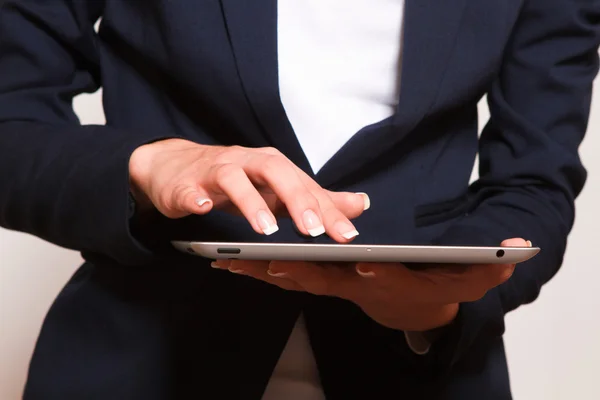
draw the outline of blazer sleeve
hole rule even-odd
[[[454,364],[475,345],[503,334],[505,313],[536,299],[543,284],[550,280],[561,266],[568,236],[574,221],[574,201],[584,185],[586,172],[577,153],[587,128],[594,79],[598,70],[598,48],[600,40],[600,2],[595,0],[526,0],[507,46],[501,70],[487,96],[491,118],[480,137],[480,178],[472,187],[473,209],[439,238],[438,243],[448,245],[498,245],[502,240],[513,237],[523,237],[542,249],[537,257],[519,266],[508,282],[488,292],[481,300],[461,305],[458,318],[441,340],[434,345],[428,357],[438,357],[439,362],[447,366]]]
[[[129,224],[130,215],[128,161],[133,150],[141,145],[161,138],[145,132],[124,132],[109,126],[81,126],[72,108],[72,98],[80,93],[96,91],[101,86],[97,42],[94,24],[101,15],[105,1],[53,0],[0,0],[0,226],[28,233],[63,247],[102,255],[123,264],[144,264],[153,257],[152,252],[139,243],[131,234]]]

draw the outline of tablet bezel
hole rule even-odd
[[[490,247],[468,246],[390,245],[338,244],[282,243],[213,242],[197,241],[172,241],[173,246],[183,252],[212,259],[278,260],[289,261],[334,262],[426,263],[455,264],[509,264],[525,262],[539,253],[540,247]]]

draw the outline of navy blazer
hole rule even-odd
[[[276,0],[249,1],[239,0],[3,0],[0,12],[0,226],[32,234],[61,246],[81,251],[86,261],[60,293],[45,320],[30,367],[24,399],[259,399],[300,312],[304,312],[324,391],[329,399],[507,399],[511,397],[502,337],[504,313],[535,299],[541,288],[559,269],[574,216],[574,201],[587,177],[577,151],[586,131],[593,81],[597,72],[600,35],[600,2],[589,0],[406,0],[401,96],[395,115],[361,130],[314,176],[282,107],[278,91],[276,40]],[[219,213],[173,221],[157,215],[140,221],[132,211],[128,195],[128,159],[136,146],[171,136],[208,144],[276,147],[327,189],[368,192],[374,207],[356,220],[358,243],[421,243],[495,245],[509,237],[525,237],[543,249],[539,256],[519,267],[510,281],[488,292],[481,300],[461,305],[459,317],[425,356],[412,354],[400,333],[378,325],[351,302],[287,292],[248,278],[209,268],[207,260],[174,252],[168,240],[181,239],[302,242],[289,220],[280,221],[280,231],[271,237],[257,236],[243,219]],[[72,109],[72,97],[102,87],[106,126],[81,126]],[[478,141],[477,102],[487,93],[491,118]],[[480,180],[469,186],[469,176],[477,153],[480,158]],[[98,34],[93,27],[102,16]]]

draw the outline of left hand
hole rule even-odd
[[[446,325],[452,322],[457,315],[460,303],[476,301],[484,296],[488,291],[509,279],[515,268],[515,264],[487,265],[428,265],[417,270],[408,268],[401,264],[379,263],[359,263],[352,266],[336,264],[320,264],[301,262],[226,260],[219,260],[213,263],[213,267],[227,269],[231,272],[246,275],[280,287],[287,290],[304,291],[317,295],[334,296],[354,302],[375,321],[390,328],[407,331],[425,331]],[[508,239],[501,244],[506,247],[516,247],[531,246],[524,239]]]

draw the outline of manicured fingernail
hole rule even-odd
[[[355,229],[350,231],[349,231],[341,235],[344,237],[344,238],[349,240],[359,235],[359,232]]]
[[[232,273],[239,274],[243,274],[244,272],[244,270],[240,269],[230,268],[232,267],[228,268],[228,270]]]
[[[371,205],[370,198],[366,193],[362,192],[359,192],[355,194],[357,194],[361,195],[363,198],[364,206],[363,210],[367,210],[369,209]]]
[[[338,233],[343,237],[348,240],[349,240],[359,235],[359,233],[354,227],[354,226],[344,221],[340,221],[336,223],[335,228]]]
[[[207,198],[198,198],[200,199],[196,199],[196,203],[198,207],[202,207],[202,206],[211,202],[211,200]]]
[[[273,277],[279,277],[277,278],[286,277],[287,275],[287,273],[283,272],[273,272],[270,270],[267,271],[268,275],[269,275]]]
[[[260,210],[257,214],[257,220],[259,225],[261,229],[265,235],[270,235],[278,231],[279,229],[275,219],[270,213],[264,210]]]
[[[363,266],[357,265],[356,268],[357,273],[361,276],[364,277],[371,278],[375,276],[375,274],[374,272],[367,269]]]
[[[323,224],[320,219],[314,211],[310,210],[306,210],[303,215],[303,220],[304,226],[308,232],[312,237],[316,237],[321,235],[326,232]]]
[[[214,262],[210,262],[212,263],[210,264],[212,268],[219,269],[223,268],[217,264],[217,263],[213,261]]]
[[[532,242],[528,240],[526,242],[528,247],[532,247]]]

